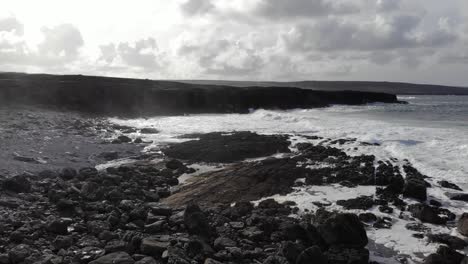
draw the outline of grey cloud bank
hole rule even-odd
[[[29,25],[14,16],[0,18],[0,71],[13,70],[58,73],[77,73],[163,79],[221,79],[244,80],[273,80],[280,81],[325,79],[334,80],[380,80],[443,84],[468,86],[468,77],[463,72],[468,70],[468,14],[467,5],[460,0],[445,2],[444,7],[436,1],[361,0],[357,1],[303,0],[282,1],[278,0],[232,0],[182,0],[171,6],[174,17],[173,26],[168,27],[165,34],[132,32],[133,39],[113,37],[97,45],[88,32],[83,33],[79,22],[48,25],[41,29],[42,40],[37,43],[30,43],[26,37]],[[113,21],[117,29],[129,21]],[[152,28],[152,17],[147,24],[141,24],[141,28]],[[157,1],[149,8],[159,8]],[[154,26],[165,21],[155,21]]]

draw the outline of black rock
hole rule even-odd
[[[374,200],[373,197],[369,196],[361,196],[356,198],[345,200],[338,200],[336,203],[341,206],[348,210],[357,209],[366,210],[372,208],[374,204]]]
[[[462,189],[457,185],[453,183],[451,183],[445,180],[441,181],[438,181],[438,183],[441,187],[457,190],[462,191]]]
[[[424,260],[424,264],[460,264],[464,258],[465,256],[462,254],[454,250],[444,246],[440,246],[437,251],[437,252],[430,255]]]
[[[168,169],[175,170],[183,168],[185,168],[184,164],[181,161],[174,159],[171,160],[165,163],[165,165]]]
[[[304,249],[304,247],[298,243],[290,242],[292,241],[288,241],[282,244],[281,251],[282,255],[291,263],[296,263],[296,260],[299,255]]]
[[[250,132],[236,132],[232,133],[212,133],[196,135],[199,139],[172,145],[163,151],[167,156],[184,160],[227,163],[232,162],[239,161],[250,158],[269,156],[278,153],[285,153],[290,152],[289,147],[289,142],[286,136],[271,135],[260,135]]]
[[[464,241],[464,240],[457,237],[446,234],[429,234],[428,237],[429,241],[432,242],[444,244],[448,245],[450,248],[455,249],[464,249],[467,245],[468,247],[468,243]]]
[[[322,252],[320,248],[316,246],[314,246],[306,249],[299,254],[295,263],[298,264],[307,264],[311,263],[322,264],[327,264],[328,262],[327,258]]]
[[[468,213],[463,213],[460,217],[457,224],[457,229],[459,233],[465,236],[468,236]]]
[[[64,235],[68,233],[68,227],[70,223],[67,221],[63,219],[51,219],[47,224],[47,231],[48,231],[55,234]]]
[[[5,179],[2,184],[3,189],[14,192],[19,193],[26,193],[31,191],[31,184],[27,177],[24,175],[18,175],[13,177]]]
[[[368,249],[364,248],[347,248],[337,247],[333,246],[325,253],[328,259],[328,263],[340,263],[365,264],[369,264],[369,253]]]
[[[93,261],[89,262],[89,264],[134,264],[135,262],[131,256],[128,253],[124,252],[115,252],[103,256]]]
[[[354,214],[344,213],[340,213],[338,214],[334,214],[330,217],[322,224],[318,226],[318,230],[325,241],[329,245],[333,245],[347,247],[363,247],[367,245],[368,241],[367,235],[363,225],[359,220],[358,216]]]
[[[144,238],[141,242],[141,244],[140,249],[143,254],[159,258],[162,256],[163,252],[167,250],[167,249],[170,245],[170,241],[160,241],[158,237],[147,237],[149,238]]]
[[[362,214],[358,214],[360,215],[358,216],[361,221],[367,223],[373,222],[377,220],[377,217],[372,213],[360,213]]]
[[[32,250],[31,247],[25,244],[19,244],[10,250],[8,253],[10,261],[13,264],[22,263],[23,261],[24,260],[32,254]]]
[[[404,169],[406,173],[405,185],[404,186],[403,195],[406,197],[413,198],[421,201],[425,201],[427,198],[427,186],[423,175],[418,171],[414,168],[408,165],[404,165]]]
[[[142,258],[143,259],[137,261],[137,262],[134,263],[136,264],[157,264],[160,262],[156,262],[156,260],[152,257],[146,257]]]
[[[468,194],[463,193],[461,194],[455,194],[450,197],[451,200],[462,201],[468,202]]]
[[[59,176],[64,179],[66,180],[70,180],[76,177],[78,173],[77,172],[75,169],[71,168],[63,168],[60,172]]]
[[[440,211],[436,208],[425,204],[413,204],[408,207],[408,211],[411,212],[412,216],[416,218],[417,218],[423,222],[435,224],[445,224],[448,220],[439,216]]]
[[[190,234],[199,235],[203,237],[211,237],[211,228],[209,224],[208,220],[203,212],[197,204],[189,204],[186,208],[184,214],[184,224]]]
[[[140,131],[141,134],[156,134],[160,132],[160,131],[154,128],[142,128]]]

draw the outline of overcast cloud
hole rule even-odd
[[[88,0],[72,3],[56,0],[46,0],[39,3],[23,0],[0,0],[3,9],[0,14],[0,71],[17,71],[86,74],[161,79],[210,79],[291,81],[296,80],[376,80],[445,84],[468,86],[468,4],[466,0],[441,1],[437,0],[230,0],[143,0],[137,2],[103,0],[98,3]]]

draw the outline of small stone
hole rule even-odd
[[[237,245],[237,243],[231,239],[226,237],[218,237],[214,242],[214,246],[217,250],[221,250],[226,248],[229,247],[236,247]]]
[[[89,264],[134,264],[135,262],[131,256],[128,253],[124,252],[115,252],[103,256],[93,261],[89,262]]]

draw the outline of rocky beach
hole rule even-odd
[[[427,176],[406,159],[382,159],[371,154],[356,155],[351,150],[381,148],[381,143],[346,137],[337,138],[299,133],[262,133],[245,130],[222,130],[204,133],[188,133],[160,142],[150,139],[160,135],[160,128],[125,125],[108,118],[134,108],[130,103],[124,108],[114,108],[107,116],[102,112],[81,111],[80,107],[89,107],[92,103],[73,109],[65,109],[59,100],[50,105],[42,101],[25,106],[25,102],[1,107],[0,116],[0,264],[29,264],[88,263],[95,264],[200,263],[331,264],[391,263],[464,264],[468,232],[468,215],[463,212],[468,196],[462,188],[448,179],[442,180]],[[331,103],[358,104],[370,102],[398,103],[395,95],[350,93],[360,100],[339,99],[350,94],[337,92],[328,102],[302,101],[298,105],[323,107]],[[238,100],[218,105],[214,108],[182,102],[184,111],[244,112],[255,105],[237,105],[244,98],[257,98],[259,93],[241,93]],[[156,108],[146,106],[128,114],[132,116],[138,113],[153,114]],[[267,108],[281,98],[280,94],[260,102]],[[298,107],[293,96],[281,108],[289,109]]]

